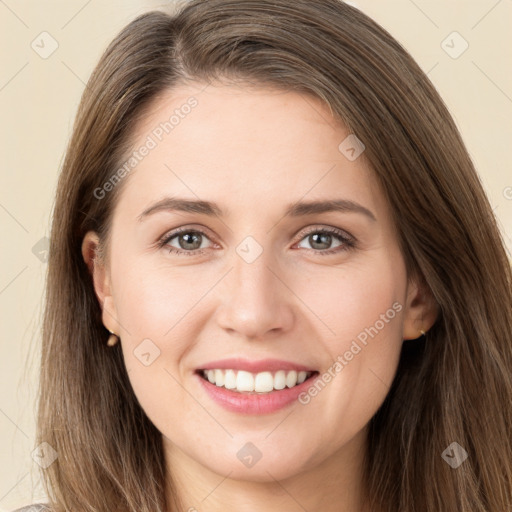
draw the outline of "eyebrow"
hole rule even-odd
[[[330,212],[355,213],[363,214],[373,221],[377,221],[375,215],[368,209],[362,205],[351,200],[343,199],[329,199],[331,200],[311,201],[301,201],[288,205],[284,213],[284,217],[297,217]],[[140,221],[157,212],[164,211],[176,211],[223,217],[224,214],[221,208],[214,202],[199,200],[192,200],[174,197],[166,197],[151,205],[142,212],[137,218]]]

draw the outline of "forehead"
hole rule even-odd
[[[165,195],[173,194],[211,200],[225,204],[228,211],[263,205],[288,204],[293,200],[344,197],[371,205],[376,209],[385,207],[373,173],[366,164],[363,156],[354,160],[347,158],[345,141],[350,134],[344,125],[333,118],[327,105],[317,98],[291,91],[233,85],[209,85],[194,83],[165,91],[153,100],[135,129],[132,138],[132,150],[143,154],[130,172],[123,195],[127,194],[131,203],[143,203]]]

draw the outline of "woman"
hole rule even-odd
[[[457,129],[435,89],[411,57],[387,32],[359,11],[336,0],[305,1],[267,0],[192,0],[174,17],[159,11],[144,14],[131,23],[111,42],[86,87],[59,182],[52,227],[43,346],[37,444],[48,443],[58,456],[43,470],[52,510],[142,511],[313,510],[353,512],[512,511],[512,448],[508,427],[512,422],[512,303],[510,266],[492,211]]]

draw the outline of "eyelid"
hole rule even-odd
[[[353,241],[357,240],[347,231],[340,228],[336,228],[331,226],[321,225],[314,225],[309,227],[304,230],[299,231],[298,236],[300,236],[299,241],[303,239],[303,238],[311,233],[320,232],[326,232],[338,235],[339,236]]]
[[[175,235],[182,232],[199,232],[210,235],[212,233],[210,229],[203,225],[199,224],[190,224],[180,226],[168,230],[159,238],[162,239],[171,236]]]

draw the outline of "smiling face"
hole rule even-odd
[[[134,148],[149,147],[125,182],[113,216],[107,267],[94,266],[95,289],[103,305],[103,323],[120,336],[126,367],[134,392],[147,415],[163,435],[168,463],[183,463],[237,479],[259,481],[287,478],[334,461],[355,460],[362,452],[368,423],[385,398],[396,370],[403,338],[417,338],[431,323],[416,285],[408,280],[388,206],[372,171],[342,143],[350,133],[330,116],[328,108],[317,99],[290,92],[219,85],[196,84],[178,87],[157,99],[137,129]],[[206,382],[200,371],[205,368],[252,370],[237,383],[251,385],[251,374],[263,373],[257,385],[281,387],[284,378],[284,390],[255,395],[222,388]],[[83,243],[84,258],[88,261],[97,239],[89,232]],[[218,363],[228,357],[262,363],[261,367],[243,367],[239,362]],[[315,373],[299,374],[300,397],[294,387],[293,365]],[[336,201],[337,207],[304,206],[300,203]],[[225,372],[210,372],[210,376],[230,380]],[[280,360],[272,366],[266,359]]]

